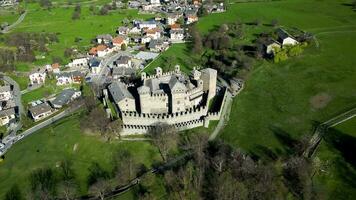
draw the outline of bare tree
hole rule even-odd
[[[110,181],[105,179],[99,179],[97,182],[90,186],[89,190],[90,194],[94,195],[95,197],[101,199],[99,200],[104,200],[105,198],[105,194],[111,191],[112,187]]]
[[[149,135],[151,136],[153,144],[157,147],[164,162],[166,160],[169,152],[177,147],[178,141],[178,135],[176,130],[173,126],[167,125],[169,124],[159,123],[161,124],[157,124],[154,128],[150,130]]]
[[[138,171],[138,166],[133,157],[131,153],[127,150],[120,150],[115,154],[113,159],[114,161],[114,172],[118,185],[125,185],[135,177]]]
[[[66,180],[62,182],[58,185],[58,191],[59,197],[64,199],[67,200],[71,200],[75,199],[77,192],[77,186],[73,180]]]

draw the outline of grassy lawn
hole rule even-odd
[[[356,158],[353,154],[353,150],[356,143],[356,116],[330,130],[325,138],[320,145],[317,151],[315,160],[320,163],[321,169],[317,173],[314,179],[314,184],[318,186],[325,194],[330,199],[353,199],[356,195],[355,189],[356,185],[355,178],[356,180]]]
[[[94,161],[100,163],[103,168],[111,171],[111,159],[115,151],[122,149],[126,149],[132,152],[136,161],[145,164],[148,168],[153,160],[160,160],[157,150],[153,146],[146,142],[121,142],[115,141],[110,144],[103,142],[100,138],[93,136],[89,136],[82,134],[79,125],[80,114],[76,114],[57,123],[51,127],[42,130],[30,136],[17,144],[8,152],[4,161],[0,165],[0,175],[1,179],[0,186],[0,198],[2,198],[6,191],[10,188],[12,184],[17,183],[22,187],[27,183],[28,176],[32,170],[45,166],[55,168],[59,162],[67,158],[71,159],[77,176],[77,180],[80,184],[82,193],[86,192],[87,185],[88,167]]]
[[[0,9],[0,26],[3,23],[7,22],[10,25],[16,21],[18,19],[19,15],[16,11],[12,10],[6,10]]]
[[[190,53],[187,48],[186,44],[173,44],[168,50],[164,52],[157,58],[146,67],[144,71],[151,74],[154,73],[154,69],[157,67],[161,67],[164,71],[169,71],[174,70],[174,66],[177,64],[181,65],[180,66],[182,71],[188,73],[191,71],[194,66],[191,66],[191,60],[193,59],[190,54]]]
[[[27,77],[18,76],[11,74],[9,74],[10,77],[19,84],[20,90],[22,90],[26,89],[29,83],[29,78]]]
[[[152,17],[152,15],[138,15],[137,10],[119,10],[110,12],[110,14],[105,16],[93,15],[87,6],[82,6],[81,17],[79,20],[72,20],[71,18],[74,11],[74,7],[56,7],[49,10],[42,10],[37,3],[30,3],[26,5],[28,11],[29,11],[24,21],[15,28],[13,32],[50,32],[58,34],[59,41],[60,42],[49,46],[49,53],[44,54],[45,58],[36,61],[35,64],[39,65],[49,63],[51,63],[52,56],[60,56],[68,63],[68,59],[64,58],[64,50],[71,47],[86,51],[91,46],[90,42],[96,35],[105,33],[114,34],[117,27],[121,25],[124,18],[131,18],[146,19]],[[81,38],[82,40],[76,43],[74,38]],[[108,1],[101,1],[102,3]]]

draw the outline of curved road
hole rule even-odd
[[[0,32],[4,34],[8,33],[10,30],[14,28],[24,20],[26,15],[27,15],[27,10],[22,14],[21,14],[19,18],[18,18],[16,22],[15,22],[9,26],[5,27],[3,31],[2,29]]]

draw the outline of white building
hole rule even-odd
[[[87,67],[88,65],[88,58],[84,57],[85,58],[81,58],[73,59],[72,62],[71,62],[67,65],[72,68],[80,68]]]
[[[30,108],[29,107],[29,112],[34,121],[38,121],[45,118],[50,115],[51,115],[53,111],[52,110],[51,106],[47,103],[43,103],[36,105]]]
[[[4,110],[0,110],[0,126],[3,126],[9,124],[12,119],[15,119],[15,109],[13,108],[9,108],[11,109]]]
[[[184,40],[184,30],[182,29],[174,29],[170,30],[170,39],[173,41],[180,41]]]
[[[144,29],[152,29],[157,28],[157,25],[155,21],[142,21],[144,22],[140,22],[139,21],[138,26],[141,30]]]
[[[29,76],[30,82],[31,85],[38,84],[43,84],[45,83],[46,75],[46,69],[44,68],[38,68],[40,69],[36,69],[36,70],[31,72]]]
[[[11,87],[7,85],[5,86],[1,86],[0,89],[0,101],[7,101],[11,99],[12,99]]]
[[[134,111],[136,110],[135,101],[134,97],[132,95],[128,90],[127,86],[124,84],[120,82],[116,81],[109,85],[108,88],[111,96],[113,100],[116,104],[122,113],[123,112],[130,111]]]
[[[295,45],[299,43],[296,39],[284,30],[282,29],[278,29],[277,32],[278,37],[278,41],[282,46],[289,45]]]
[[[152,29],[147,29],[145,30],[146,36],[150,37],[151,38],[156,40],[157,39],[161,38],[161,32],[158,28],[154,28]]]
[[[132,62],[130,57],[128,56],[120,56],[114,63],[117,67],[121,67],[130,68],[132,67]]]

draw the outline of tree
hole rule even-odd
[[[113,171],[115,175],[115,178],[118,183],[118,185],[125,185],[129,183],[133,178],[135,178],[138,172],[138,166],[134,159],[132,155],[128,150],[125,149],[117,151],[115,155],[114,153],[113,162],[114,167]]]
[[[81,5],[79,4],[78,3],[75,7],[72,17],[73,20],[76,20],[80,18],[81,10]]]
[[[105,196],[105,194],[111,190],[113,188],[108,180],[100,179],[92,185],[91,185],[89,189],[89,193],[95,196],[95,197],[101,199],[99,200],[104,200]]]
[[[58,186],[58,193],[59,197],[64,199],[67,200],[71,200],[75,199],[75,198],[77,194],[77,184],[75,184],[74,180],[67,180],[60,182]]]
[[[161,156],[164,162],[165,161],[166,161],[168,154],[171,150],[176,149],[178,141],[178,135],[176,130],[173,126],[167,125],[169,124],[160,123],[155,126],[150,130],[149,134],[152,139],[153,144],[156,145],[159,150]]]
[[[192,42],[193,46],[192,48],[192,52],[196,54],[200,54],[202,52],[203,48],[202,40],[201,36],[199,32],[196,28],[197,27],[193,26],[189,29],[190,33],[190,34],[192,38]]]
[[[55,175],[53,170],[49,168],[42,168],[34,171],[30,174],[30,185],[31,191],[33,195],[36,199],[49,199],[54,196],[56,188],[57,182]]]
[[[16,184],[14,184],[6,194],[5,196],[5,200],[23,200],[24,198],[18,185]]]
[[[124,42],[121,46],[121,50],[124,51],[126,51],[127,50],[127,46]]]
[[[105,134],[105,136],[108,142],[109,142],[114,138],[118,136],[119,136],[119,134],[122,128],[122,121],[120,119],[116,119],[114,120],[109,122],[107,126],[107,130]]]
[[[279,23],[277,19],[273,19],[271,22],[271,24],[273,27],[277,27]]]
[[[109,11],[109,9],[105,6],[103,6],[100,10],[99,14],[102,15],[107,15]]]

